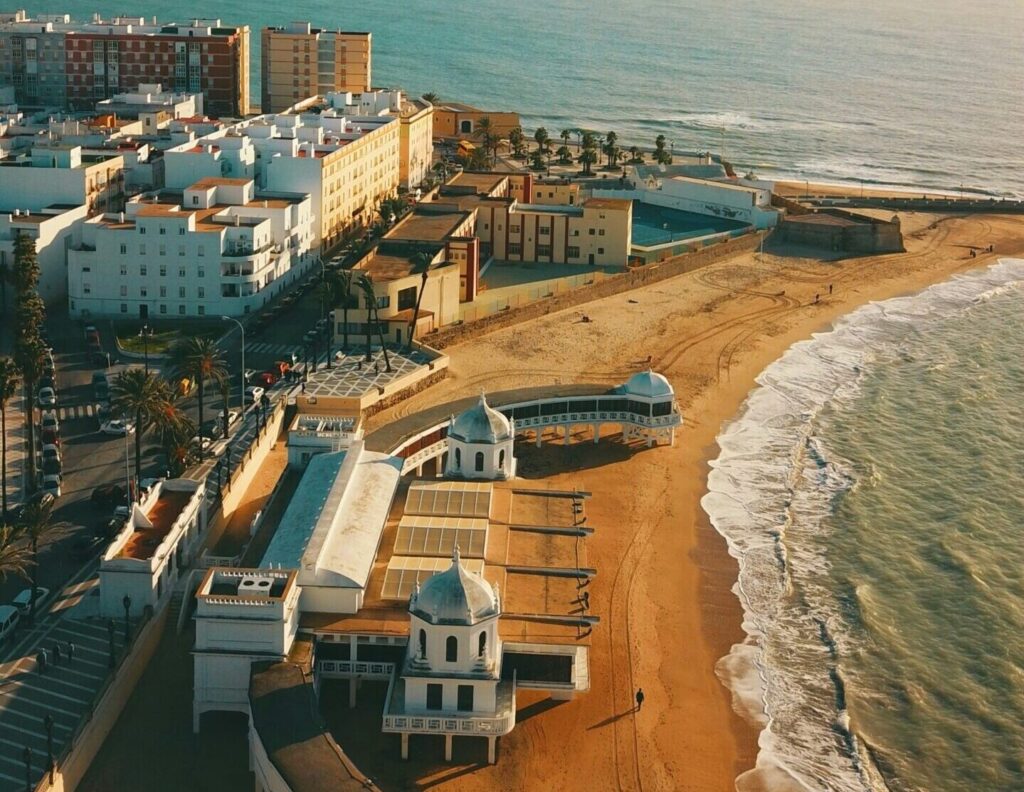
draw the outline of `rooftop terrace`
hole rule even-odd
[[[136,525],[132,535],[122,548],[117,557],[145,560],[151,557],[170,532],[195,493],[190,491],[177,491],[161,489],[159,496],[145,516],[149,523],[149,527]]]

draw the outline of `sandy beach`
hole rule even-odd
[[[446,350],[451,356],[451,378],[372,419],[368,429],[435,404],[486,390],[569,382],[618,383],[649,364],[672,380],[686,422],[673,447],[623,454],[620,446],[553,446],[523,455],[529,469],[558,471],[553,480],[593,490],[587,513],[598,534],[588,542],[588,559],[599,571],[591,589],[592,610],[603,618],[592,638],[591,692],[575,701],[548,708],[539,705],[501,745],[498,765],[480,768],[436,766],[417,779],[420,786],[441,785],[458,790],[515,789],[731,790],[737,776],[755,764],[759,723],[734,713],[729,690],[716,678],[715,665],[742,636],[740,606],[732,591],[737,567],[700,509],[709,459],[716,455],[715,438],[722,424],[735,415],[760,372],[790,346],[866,302],[906,294],[1002,256],[1024,256],[1024,218],[985,216],[952,219],[908,212],[902,216],[907,253],[829,262],[769,248],[764,255],[745,254],[680,277],[495,332]],[[633,693],[639,685],[647,696],[642,712],[633,713]],[[995,254],[980,253],[993,243]]]

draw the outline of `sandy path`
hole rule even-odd
[[[518,789],[733,790],[735,777],[754,763],[757,731],[732,711],[729,694],[715,676],[715,664],[741,636],[739,606],[731,591],[737,568],[699,507],[717,431],[737,411],[759,372],[791,345],[863,303],[907,293],[1003,255],[1024,255],[1024,219],[1008,217],[940,218],[909,213],[902,218],[908,253],[835,262],[746,254],[687,275],[583,306],[591,322],[579,322],[579,310],[556,313],[451,348],[451,378],[370,420],[371,427],[443,401],[487,390],[562,382],[618,382],[644,366],[646,358],[673,382],[687,423],[672,447],[638,452],[627,458],[586,444],[559,451],[572,469],[555,477],[556,482],[577,484],[595,492],[587,510],[597,533],[588,543],[588,559],[599,571],[591,589],[592,608],[603,620],[593,635],[590,694],[530,716],[501,744],[499,764],[463,772],[453,768],[419,781],[467,790]],[[634,687],[643,686],[647,700],[641,713],[631,713]],[[996,254],[969,258],[969,248],[994,243]],[[522,695],[520,708],[532,702]]]

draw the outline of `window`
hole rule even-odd
[[[184,245],[179,245],[178,250],[178,255],[181,256],[185,256],[185,250],[186,250]]]
[[[147,287],[144,286],[140,288],[140,296],[144,298],[148,297],[148,291]]]
[[[505,459],[505,451],[503,448],[499,453],[498,465],[500,469],[504,469]]]
[[[179,315],[185,315],[186,313],[186,306],[184,305],[179,305],[178,307],[178,311]]]
[[[580,255],[580,250],[578,246],[568,246],[567,249],[567,257],[572,258],[578,258]]]
[[[162,314],[166,314],[167,312],[167,308],[166,304],[160,304],[159,308],[159,312]]]
[[[144,244],[140,244],[139,247],[139,254],[141,255],[145,255],[146,253],[146,247]]]
[[[517,243],[510,243],[508,246],[508,254],[513,255],[521,255],[522,251],[521,244]]]
[[[178,272],[178,277],[181,278],[185,278],[186,276],[186,271],[185,267],[179,267]]]
[[[604,254],[605,250],[603,247],[599,247],[597,251],[599,255],[600,254]]]
[[[199,305],[197,309],[198,315],[202,316],[205,315],[205,306],[201,305]]]
[[[128,313],[128,305],[125,303],[121,303],[120,306],[120,312],[124,314]]]
[[[140,226],[139,228],[139,232],[140,234],[144,234],[146,233],[146,229],[144,226]]]
[[[552,245],[538,245],[536,252],[537,256],[552,256]]]
[[[480,633],[478,641],[478,656],[483,657],[486,651],[487,635],[486,630]],[[505,453],[502,451],[502,455]]]
[[[180,286],[179,289],[179,298],[183,300],[186,296],[186,290],[184,286]]]
[[[472,711],[474,703],[474,685],[458,685],[457,692],[457,709],[461,711]]]
[[[121,285],[120,288],[120,296],[123,297],[127,297],[128,292],[128,288],[127,285]]]
[[[446,640],[446,661],[450,663],[458,661],[458,639],[454,636],[448,636]]]
[[[205,297],[205,288],[201,286],[197,288],[197,297],[201,299]]]
[[[432,710],[441,710],[443,705],[443,685],[436,683],[428,683],[427,687],[426,708]]]
[[[575,236],[579,236],[579,231],[578,229],[574,229],[572,235]]]
[[[598,230],[598,235],[600,236],[604,236],[605,234],[605,229],[602,228]]]
[[[183,227],[179,227],[178,231],[179,235],[185,235],[186,231],[186,229],[182,226]]]
[[[475,455],[475,471],[480,472],[484,471],[484,456],[483,452],[477,452]]]
[[[162,256],[166,255],[166,245],[162,243],[159,246],[159,255]]]
[[[455,450],[455,470],[461,470],[461,449],[457,448]]]
[[[588,234],[592,236],[595,235],[595,230],[594,228],[590,228],[589,230],[588,228]]]
[[[160,286],[159,289],[159,296],[162,298],[166,298],[167,294],[167,291],[166,286]]]
[[[467,134],[472,133],[472,122],[468,120],[464,120],[460,122],[460,133]]]
[[[120,251],[122,255],[127,253],[127,245],[122,243],[119,247]]]
[[[426,659],[426,634],[425,630],[421,628],[419,632],[418,638],[419,648],[419,655],[420,659]]]
[[[510,225],[509,228],[509,232],[512,233],[520,233],[521,227],[521,226],[517,224],[515,225]]]
[[[205,276],[205,268],[201,267],[198,269],[198,273],[197,273],[199,278],[204,278]]]
[[[121,264],[120,265],[120,275],[123,276],[127,276],[127,265],[123,263]]]
[[[159,234],[162,235],[166,235],[166,228],[162,226],[159,229]]]
[[[91,285],[87,283],[83,283],[83,294],[87,294],[85,295],[91,294]]]
[[[160,264],[159,267],[159,275],[164,278],[167,274],[167,268],[166,264]]]
[[[197,250],[198,256],[203,257],[205,256],[205,250],[204,246],[199,246]]]
[[[551,229],[548,227],[541,227],[539,230],[539,235],[542,236],[550,236]]]
[[[416,303],[416,294],[417,290],[415,286],[414,286],[399,290],[398,297],[398,310],[413,309]]]

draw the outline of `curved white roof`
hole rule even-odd
[[[485,397],[482,393],[477,404],[460,414],[455,420],[448,435],[467,443],[485,443],[492,444],[511,438],[511,423],[504,415],[487,404]]]
[[[671,385],[664,376],[649,370],[632,375],[626,384],[625,389],[628,394],[649,398],[657,398],[670,397],[674,395],[674,391]]]
[[[451,566],[446,570],[429,578],[412,597],[409,608],[412,613],[433,624],[451,624],[472,625],[483,619],[499,615],[498,601],[492,586],[479,575],[469,571],[460,562],[459,552],[457,546],[453,554]]]

